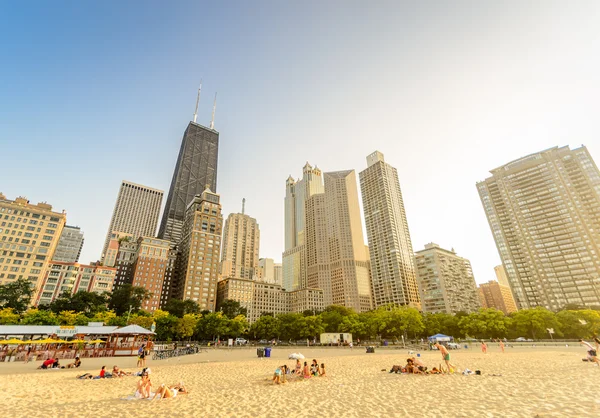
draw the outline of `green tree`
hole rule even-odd
[[[514,332],[520,336],[530,337],[534,339],[539,338],[548,338],[547,328],[559,329],[560,325],[554,313],[542,307],[537,307],[537,308],[521,310],[512,314],[511,316],[514,326],[513,328]]]
[[[244,307],[242,307],[239,301],[224,299],[219,305],[219,311],[221,312],[231,320],[239,315],[247,316],[247,309]]]
[[[227,335],[231,337],[238,337],[245,333],[249,328],[248,322],[245,316],[240,314],[234,318],[229,321],[228,327],[228,331]]]
[[[141,308],[143,302],[151,298],[152,294],[145,288],[137,286],[133,286],[130,284],[124,284],[113,290],[108,303],[109,309],[113,310],[119,316],[125,315],[131,310],[132,313],[137,313]]]
[[[90,319],[83,314],[83,313],[70,310],[71,311],[61,311],[57,316],[60,325],[84,325],[88,323]]]
[[[59,320],[57,316],[53,312],[35,309],[30,309],[24,313],[21,323],[24,325],[59,325]]]
[[[319,315],[321,319],[326,332],[341,332],[340,325],[343,321],[344,317],[356,315],[356,313],[351,309],[343,306],[335,305],[329,306]]]
[[[150,316],[134,314],[130,316],[129,323],[127,324],[132,324],[140,326],[146,329],[150,329],[152,325],[154,322],[154,318]]]
[[[202,316],[197,324],[196,331],[200,339],[209,339],[214,340],[215,338],[226,334],[228,330],[229,319],[220,312],[213,312]]]
[[[385,337],[391,337],[398,339],[403,336],[406,338],[413,337],[421,333],[425,329],[421,314],[414,308],[403,306],[401,307],[386,307],[375,310],[375,319],[378,324],[378,329],[381,335]]]
[[[0,308],[12,308],[15,312],[19,314],[25,311],[30,304],[33,293],[33,289],[31,283],[26,279],[17,279],[16,281],[0,285]]]
[[[472,337],[481,338],[502,338],[507,337],[511,322],[510,318],[506,317],[503,312],[491,308],[489,309],[481,309],[477,312],[473,312],[467,316],[462,317],[459,321],[459,326],[464,334]]]
[[[297,313],[287,313],[276,316],[279,324],[279,336],[282,340],[291,341],[295,341],[300,339],[301,321],[303,314]]]
[[[172,341],[175,337],[175,328],[177,324],[178,318],[175,316],[165,311],[157,310],[153,313],[153,317],[156,324],[156,339],[159,341]]]
[[[97,312],[90,320],[90,322],[101,322],[105,324],[106,325],[113,325],[112,323],[117,317],[116,313],[113,311],[106,311],[102,312]]]
[[[596,335],[600,332],[600,313],[593,310],[563,310],[556,313],[556,318],[560,325],[560,331],[564,338],[589,338]]]
[[[56,299],[48,305],[48,308],[55,313],[59,313],[63,311],[71,311],[80,312],[92,317],[98,312],[106,311],[108,297],[108,293],[99,294],[94,292],[80,291],[74,294],[67,291],[65,291]]]
[[[179,340],[189,339],[194,333],[196,328],[199,321],[198,315],[192,314],[185,314],[182,318],[178,318],[175,327],[175,334]]]
[[[279,320],[271,315],[264,315],[251,325],[249,333],[254,339],[270,339],[278,337],[279,331]]]
[[[325,332],[325,328],[323,322],[320,316],[306,316],[301,319],[300,323],[301,327],[300,332],[300,338],[315,338],[318,340],[321,333]]]
[[[200,314],[200,307],[197,302],[190,299],[184,300],[177,299],[171,298],[165,306],[165,310],[175,316],[182,318],[186,314]]]
[[[20,315],[16,313],[15,313],[13,308],[2,308],[4,309],[0,309],[0,325],[13,325],[18,324],[20,319]]]

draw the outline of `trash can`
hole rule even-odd
[[[375,353],[375,347],[373,346],[367,346],[366,349],[366,353]]]
[[[257,349],[257,357],[261,358],[265,356],[265,349],[261,347],[260,347],[258,348]]]
[[[271,352],[271,347],[265,347],[264,350],[264,357],[270,358]]]

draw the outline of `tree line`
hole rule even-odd
[[[569,339],[588,338],[600,334],[600,311],[570,305],[557,313],[541,308],[526,309],[507,315],[495,309],[481,309],[477,312],[449,314],[441,313],[422,313],[414,308],[390,305],[359,314],[344,306],[329,306],[322,312],[289,313],[276,315],[264,312],[254,324],[248,324],[246,310],[237,301],[227,300],[222,302],[218,312],[202,311],[197,303],[191,300],[170,300],[163,309],[148,313],[141,309],[142,304],[150,295],[144,288],[127,285],[120,286],[111,293],[100,294],[82,291],[74,294],[64,293],[49,305],[30,308],[31,291],[28,282],[21,283],[17,281],[0,287],[0,324],[47,325],[85,325],[89,322],[103,322],[107,325],[124,326],[128,324],[136,324],[149,329],[154,323],[157,340],[164,341],[181,340],[209,340],[242,337],[253,339],[279,339],[285,341],[293,341],[317,338],[322,332],[352,333],[354,339],[359,338],[363,340],[386,339],[393,341],[418,339],[439,333],[461,338],[493,339],[500,338],[513,339],[519,337],[538,339],[551,339],[548,329],[554,331],[552,337]]]

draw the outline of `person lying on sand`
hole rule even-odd
[[[113,368],[112,372],[112,376],[115,377],[120,377],[130,375],[132,374],[130,372],[126,372],[118,368],[119,367],[115,365]]]
[[[164,383],[160,386],[152,399],[153,400],[157,398],[162,399],[173,398],[180,394],[187,394],[188,392],[182,382],[178,384],[167,386]]]

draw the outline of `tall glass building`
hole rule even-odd
[[[567,146],[551,148],[516,160],[491,171],[492,176],[476,185],[516,302],[520,309],[541,306],[553,310],[558,310],[569,304],[600,306],[600,173],[587,149],[583,146],[573,150]]]
[[[182,142],[159,230],[159,238],[178,244],[182,237],[182,231],[187,205],[193,200],[196,195],[200,195],[207,188],[216,193],[219,133],[213,129],[208,128],[194,122],[190,122],[183,136]]]
[[[368,167],[359,174],[366,228],[370,255],[372,283],[372,297],[376,307],[391,304],[407,305],[420,309],[421,305],[417,282],[413,251],[397,170],[385,162],[382,152],[376,151],[366,157]]]

